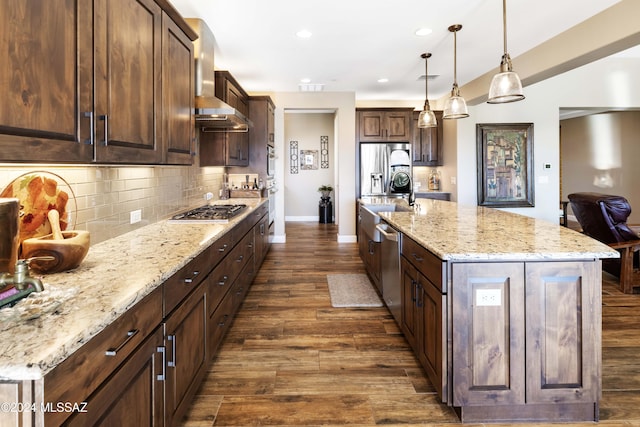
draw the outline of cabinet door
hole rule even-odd
[[[6,0],[0,8],[0,44],[3,50],[0,65],[0,80],[3,84],[3,100],[0,104],[0,157],[4,161],[73,162],[90,162],[93,158],[93,149],[91,145],[92,77],[92,47],[90,34],[91,6],[87,1],[52,0],[44,2],[37,0]]]
[[[380,111],[362,111],[358,113],[359,119],[359,142],[383,141],[385,136],[384,114]]]
[[[163,421],[164,353],[162,328],[158,328],[130,357],[120,369],[89,398],[83,412],[77,412],[64,424],[71,426],[124,426],[128,425],[145,426],[160,426],[164,425]]]
[[[249,166],[249,144],[248,133],[244,132],[231,132],[223,134],[225,138],[227,147],[226,152],[226,166]]]
[[[190,165],[193,161],[192,148],[194,141],[195,124],[192,112],[194,108],[194,68],[193,43],[175,23],[170,17],[163,13],[163,40],[162,47],[163,51],[162,84],[162,122],[163,126],[162,139],[166,155],[166,163]]]
[[[524,311],[526,306],[524,299],[524,263],[453,263],[452,268],[452,286],[450,292],[452,299],[452,308],[453,358],[452,362],[453,380],[453,406],[521,404],[525,403],[525,326]]]
[[[206,311],[206,299],[205,286],[201,285],[187,298],[165,322],[165,342],[167,357],[165,396],[165,410],[166,426],[177,425],[191,403],[191,398],[195,393],[204,374],[207,365],[206,346],[206,322],[208,318]]]
[[[414,112],[412,123],[413,123],[412,158],[412,162],[414,166],[441,166],[443,163],[443,126],[442,111],[434,111],[438,122],[438,126],[434,128],[418,128],[417,123],[419,112]]]
[[[416,304],[419,314],[418,319],[420,327],[418,329],[418,357],[428,376],[437,391],[439,396],[443,397],[443,372],[447,372],[443,365],[443,353],[445,352],[446,346],[443,339],[446,335],[443,331],[443,310],[447,310],[445,302],[446,295],[442,294],[439,289],[426,278],[422,274],[418,273],[418,292]]]
[[[402,301],[401,316],[401,327],[405,337],[415,352],[417,347],[418,320],[416,311],[417,291],[418,281],[417,277],[418,273],[414,266],[401,256],[401,297]]]
[[[96,56],[95,66],[96,118],[96,158],[98,162],[160,163],[162,155],[157,136],[161,133],[158,110],[161,104],[161,52],[162,12],[159,6],[152,0],[95,0],[94,40]]]
[[[411,140],[411,112],[388,112],[385,114],[386,130],[386,141],[394,141],[407,142]]]
[[[527,401],[534,403],[556,403],[597,402],[600,394],[601,350],[601,288],[600,284],[601,270],[598,262],[545,262],[545,263],[526,263],[526,277],[527,369]]]

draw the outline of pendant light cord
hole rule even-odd
[[[457,81],[457,33],[458,29],[454,30],[454,84],[456,87],[458,86]]]
[[[506,56],[508,51],[507,48],[507,31],[506,10],[506,0],[503,0],[503,37],[504,53]]]

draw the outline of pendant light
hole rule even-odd
[[[456,34],[463,26],[459,24],[448,26],[448,30],[454,34],[454,82],[450,97],[446,100],[443,113],[443,119],[456,119],[465,118],[469,116],[467,109],[466,101],[460,95],[457,80],[457,39]]]
[[[423,109],[419,115],[417,124],[418,128],[424,128],[437,127],[437,122],[436,117],[434,113],[430,108],[428,97],[428,71],[427,60],[431,57],[431,53],[422,53],[421,58],[425,59],[425,101]]]
[[[500,68],[500,72],[493,77],[490,87],[487,102],[491,104],[506,103],[523,100],[525,97],[523,93],[522,86],[519,76],[512,69],[512,64],[510,56],[507,51],[506,9],[506,0],[503,0],[503,33],[504,53],[501,60]]]

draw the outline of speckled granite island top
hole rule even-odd
[[[225,224],[170,223],[166,221],[160,221],[91,247],[86,258],[76,270],[44,276],[45,292],[57,292],[65,297],[57,309],[32,320],[17,319],[0,313],[0,381],[39,379],[156,288],[248,215],[262,203],[266,203],[266,199],[234,199],[235,203],[245,203],[249,208]],[[34,292],[30,297],[40,297]]]
[[[608,246],[571,229],[542,220],[485,207],[465,205],[444,201],[419,199],[413,212],[380,212],[381,218],[443,260],[454,261],[511,260],[557,260],[619,258],[619,253]],[[390,199],[384,202],[395,203],[407,203],[402,199],[395,201]],[[377,202],[363,199],[364,204]]]

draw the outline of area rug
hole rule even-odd
[[[384,305],[366,274],[328,274],[327,278],[332,307],[380,307]]]

